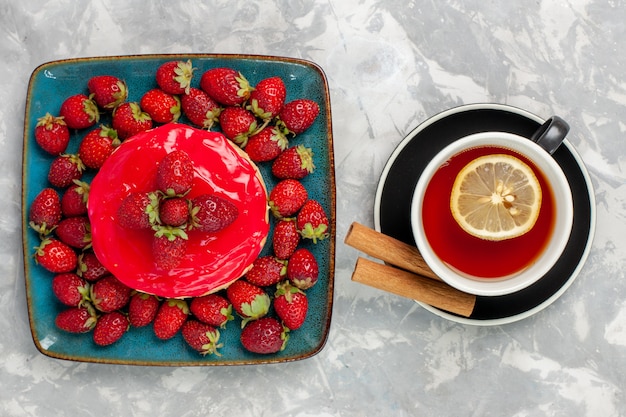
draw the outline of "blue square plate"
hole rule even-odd
[[[227,365],[276,363],[308,358],[319,352],[326,342],[330,324],[333,296],[335,247],[335,185],[330,101],[327,80],[321,68],[312,62],[290,58],[249,55],[192,54],[188,55],[151,55],[104,57],[73,59],[50,62],[37,67],[30,78],[27,95],[24,128],[22,190],[22,208],[24,265],[27,303],[32,337],[39,351],[51,357],[69,360],[116,364],[178,366]],[[228,324],[221,334],[221,356],[209,355],[203,357],[186,345],[180,333],[173,339],[162,341],[155,337],[151,326],[143,328],[131,328],[120,341],[107,347],[99,347],[93,343],[91,334],[70,334],[56,328],[54,321],[57,314],[65,307],[56,300],[51,289],[52,274],[35,264],[32,256],[34,247],[39,246],[39,237],[28,225],[28,209],[35,196],[48,185],[47,172],[53,157],[40,149],[33,136],[37,120],[47,112],[57,116],[63,99],[78,93],[88,93],[87,80],[94,75],[114,75],[126,81],[129,92],[128,101],[139,101],[143,93],[156,86],[155,75],[157,67],[169,60],[191,60],[196,70],[191,86],[197,87],[202,73],[212,67],[231,67],[241,72],[253,86],[266,77],[279,76],[284,80],[287,91],[286,102],[299,98],[310,98],[320,105],[320,113],[312,127],[292,140],[291,144],[301,143],[313,149],[316,170],[302,181],[311,197],[320,201],[328,214],[330,222],[330,237],[315,244],[308,242],[300,244],[312,250],[319,263],[320,271],[318,283],[308,291],[309,311],[304,325],[291,333],[285,350],[274,355],[257,355],[245,351],[239,342],[240,322],[238,318]],[[75,153],[85,131],[72,131],[67,153]],[[259,167],[269,190],[276,184],[268,164],[262,162]],[[261,255],[271,254],[271,244],[267,243]],[[110,124],[109,116],[104,115],[100,122]]]

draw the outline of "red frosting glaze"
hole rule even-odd
[[[266,190],[258,169],[241,151],[220,133],[199,130],[185,125],[172,123],[136,135],[122,143],[107,160],[92,181],[89,198],[89,214],[94,251],[99,259],[110,272],[131,288],[165,297],[194,297],[213,292],[225,287],[243,275],[259,254],[266,240],[269,229]],[[189,247],[187,255],[179,267],[164,273],[156,270],[151,254],[151,230],[137,231],[123,228],[116,221],[117,210],[122,200],[130,193],[136,191],[151,191],[155,189],[155,179],[158,162],[173,149],[181,149],[187,152],[193,160],[195,173],[194,183],[189,198],[205,193],[214,193],[233,202],[239,210],[238,218],[226,228],[216,233],[189,232]]]

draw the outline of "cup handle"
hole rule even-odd
[[[567,122],[558,116],[553,116],[544,122],[532,136],[531,139],[545,149],[548,153],[553,154],[565,138],[570,128]]]

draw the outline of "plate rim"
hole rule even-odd
[[[589,232],[584,250],[575,268],[566,282],[552,295],[538,305],[521,313],[506,317],[482,320],[460,317],[419,301],[414,301],[428,311],[442,318],[462,324],[480,326],[495,326],[513,323],[530,317],[545,309],[563,295],[576,279],[584,266],[591,250],[596,230],[596,205],[591,178],[583,160],[567,138],[563,143],[571,154],[581,171],[587,189],[590,202],[590,213]],[[374,207],[374,229],[380,232],[381,228],[380,210],[382,194],[388,174],[396,159],[408,144],[423,130],[429,126],[447,117],[458,113],[476,110],[489,110],[502,111],[516,114],[541,124],[546,120],[526,110],[511,105],[496,103],[471,103],[453,107],[438,113],[428,118],[419,124],[406,135],[391,153],[381,173],[375,194]]]
[[[29,325],[31,337],[38,351],[44,355],[52,358],[78,362],[138,366],[210,366],[255,365],[291,362],[310,358],[323,350],[329,338],[334,299],[336,252],[336,179],[334,156],[331,103],[328,79],[323,69],[319,64],[306,59],[272,55],[224,53],[154,53],[152,54],[137,54],[64,58],[40,63],[32,70],[27,85],[24,112],[22,143],[21,192],[20,202],[21,206],[21,246],[25,292]],[[118,61],[164,60],[162,59],[183,59],[236,60],[262,61],[303,66],[317,73],[321,82],[320,95],[324,102],[324,109],[326,136],[321,140],[327,151],[328,172],[324,174],[329,186],[329,191],[326,197],[329,210],[328,217],[330,229],[328,240],[328,286],[324,292],[326,296],[324,306],[327,311],[321,321],[321,333],[318,341],[307,351],[296,352],[290,356],[283,357],[270,355],[231,360],[213,361],[203,361],[201,357],[194,361],[176,360],[152,360],[100,357],[78,354],[74,355],[50,350],[46,347],[45,337],[38,336],[35,326],[30,295],[29,263],[25,259],[29,256],[28,237],[29,229],[28,225],[27,182],[27,148],[35,144],[28,141],[31,135],[29,127],[31,119],[36,116],[31,114],[34,85],[38,76],[50,67],[94,62],[111,63]]]

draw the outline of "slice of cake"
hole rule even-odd
[[[131,288],[163,297],[178,298],[200,296],[224,288],[245,274],[264,246],[269,230],[267,192],[259,170],[243,151],[220,133],[196,129],[185,125],[172,123],[136,135],[123,142],[112,154],[93,179],[88,202],[93,248],[98,258],[111,273]],[[234,203],[239,212],[235,221],[224,229],[214,233],[189,230],[186,256],[178,266],[168,271],[160,271],[155,265],[151,254],[153,230],[134,230],[122,227],[117,220],[117,211],[124,198],[133,192],[151,191],[156,189],[156,174],[158,165],[164,156],[176,149],[184,150],[191,158],[194,166],[193,188],[185,197],[190,199],[201,194],[214,194]]]

